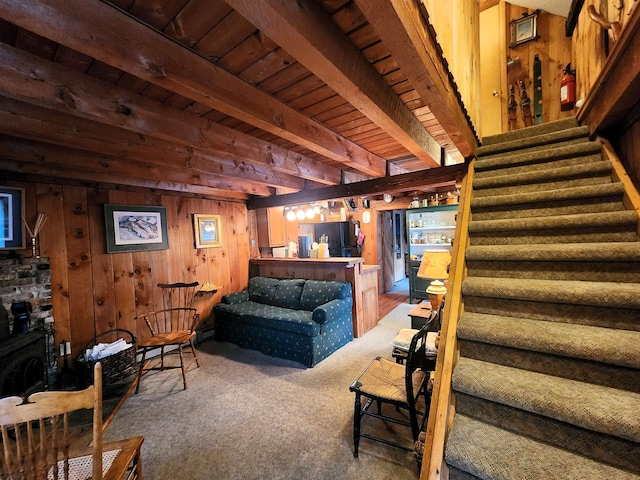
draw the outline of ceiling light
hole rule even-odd
[[[296,218],[301,221],[305,219],[306,215],[305,216],[305,212],[303,209],[299,208],[296,212]]]
[[[296,214],[294,210],[293,209],[289,209],[286,214],[286,216],[287,220],[292,221],[294,221],[296,218]]]
[[[308,207],[305,212],[305,215],[307,219],[312,219],[314,218],[316,213],[314,209],[312,207]]]

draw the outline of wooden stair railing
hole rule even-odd
[[[462,283],[466,274],[465,251],[469,243],[468,228],[471,214],[470,205],[474,167],[474,161],[472,161],[463,180],[457,219],[449,281],[436,368],[435,379],[432,394],[420,480],[434,480],[447,477],[444,456],[445,441],[453,420],[453,415],[455,410],[451,387],[453,369],[459,356],[457,341],[457,323],[463,311],[462,296]]]

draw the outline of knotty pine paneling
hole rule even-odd
[[[40,236],[41,255],[51,258],[52,300],[57,345],[64,339],[71,342],[73,358],[95,335],[113,328],[123,328],[131,331],[139,338],[147,337],[146,326],[133,320],[135,315],[162,307],[160,290],[156,285],[162,282],[193,281],[210,282],[223,287],[216,293],[204,293],[196,296],[194,303],[201,315],[201,327],[212,327],[211,310],[224,294],[243,289],[248,284],[248,263],[250,248],[247,210],[243,204],[145,192],[134,192],[40,183],[6,182],[9,186],[25,188],[25,218],[33,226],[38,211],[46,213],[48,218]],[[169,250],[106,254],[104,207],[105,203],[166,206],[169,231]],[[221,216],[223,247],[197,250],[194,245],[192,213],[216,214]],[[32,250],[28,248],[18,254],[30,256]]]
[[[533,64],[536,53],[541,61],[542,79],[543,124],[576,114],[574,110],[564,112],[560,110],[560,85],[563,75],[563,71],[567,64],[572,61],[571,49],[572,41],[565,36],[565,18],[544,12],[539,13],[537,32],[540,38],[510,48],[511,39],[510,22],[515,19],[522,18],[523,14],[534,12],[531,10],[504,2],[505,18],[504,32],[507,47],[506,55],[514,60],[517,56],[522,63],[523,71],[527,92],[532,101],[531,106],[532,115],[534,115],[533,93]],[[506,87],[502,92],[501,99],[503,114],[503,131],[509,131],[509,125],[507,113],[507,104],[509,93],[505,78]],[[516,129],[525,127],[520,107],[518,106]],[[516,101],[520,104],[520,95],[516,88]]]
[[[429,14],[429,19],[437,35],[437,40],[441,47],[459,91],[466,110],[474,125],[478,125],[480,121],[480,84],[479,80],[481,66],[478,53],[480,25],[479,18],[479,6],[477,0],[468,0],[453,2],[444,2],[437,0],[422,0]]]
[[[619,0],[585,0],[572,36],[573,40],[573,48],[572,59],[576,74],[576,99],[586,99],[598,76],[604,67],[607,57],[605,41],[605,37],[608,37],[609,51],[613,45],[613,37],[610,29],[604,32],[600,26],[589,17],[588,7],[592,5],[611,21],[618,21],[624,26],[632,9],[637,7],[637,1],[620,2]],[[622,3],[622,8],[617,7]]]

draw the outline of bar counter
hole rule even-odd
[[[378,265],[365,265],[363,257],[331,257],[327,258],[258,258],[250,259],[250,276],[261,276],[277,278],[296,278],[344,281],[351,283],[353,299],[353,321],[354,337],[359,337],[377,325],[378,319]]]

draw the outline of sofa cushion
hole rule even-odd
[[[264,277],[252,277],[249,282],[249,292],[250,300],[261,303],[286,308],[297,309],[301,309],[300,299],[305,281],[304,279],[279,279]]]
[[[280,279],[265,277],[253,277],[249,279],[249,299],[252,301],[261,303],[270,304],[270,300],[273,296],[277,285]]]
[[[272,299],[268,304],[280,307],[294,309],[301,309],[301,304],[300,300],[306,280],[302,279],[283,279],[278,282]]]
[[[317,307],[335,299],[351,298],[351,284],[346,282],[315,280],[307,280],[304,285],[300,300],[300,307],[305,310],[313,311]]]
[[[308,336],[320,335],[320,325],[312,320],[312,312],[300,310],[291,309],[250,301],[237,304],[217,304],[216,309],[217,313],[229,319],[231,316],[235,322],[302,334]]]

